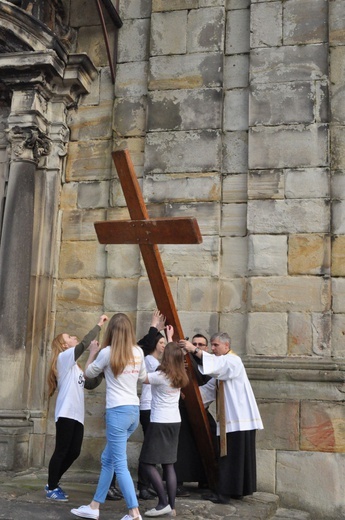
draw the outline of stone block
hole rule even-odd
[[[317,199],[303,200],[289,199],[291,200],[266,200],[248,201],[248,207],[247,222],[248,230],[252,233],[268,233],[272,234],[287,233],[329,233],[330,211],[329,205],[322,200]]]
[[[127,19],[138,18],[149,18],[151,13],[152,5],[152,0],[146,0],[143,2],[136,0],[127,0],[120,2],[119,11],[120,16],[123,20]]]
[[[301,401],[301,449],[307,451],[334,452],[345,453],[345,437],[343,433],[345,428],[345,412],[343,403],[333,403],[307,400],[309,401]]]
[[[332,278],[332,309],[334,313],[345,313],[345,278]]]
[[[147,94],[148,61],[143,61],[141,62],[130,62],[122,64],[118,64],[116,68],[116,73],[115,92],[116,96],[121,98],[130,97],[139,97]]]
[[[336,358],[345,358],[345,314],[339,314],[333,314],[332,319],[332,356]]]
[[[285,45],[306,44],[310,44],[328,41],[328,0],[305,0],[303,3],[298,0],[291,0],[284,4],[283,40]]]
[[[234,278],[245,276],[247,275],[248,253],[248,237],[224,237],[222,240],[221,269],[220,274],[221,277]]]
[[[106,180],[110,177],[112,158],[111,159],[112,144],[111,140],[97,140],[93,141],[69,142],[69,153],[67,157],[66,172],[66,182],[77,181],[95,181]]]
[[[211,130],[206,130],[202,131],[176,132],[159,132],[148,134],[146,138],[145,161],[145,171],[152,173],[208,172],[220,170],[221,150],[221,137],[219,132]]]
[[[167,276],[178,276],[182,274],[185,276],[214,276],[218,275],[218,264],[219,238],[215,236],[204,237],[203,244],[191,245],[184,245],[182,248],[181,245],[164,245],[160,246],[161,253]]]
[[[192,338],[196,333],[200,333],[204,335],[208,338],[218,329],[218,316],[217,312],[195,312],[183,311],[179,312],[179,316],[184,333],[187,337]]]
[[[330,51],[330,93],[332,120],[339,123],[344,124],[345,118],[344,99],[345,101],[344,93],[345,69],[344,64],[345,54],[345,50],[343,46],[339,46],[335,47],[332,47]]]
[[[248,53],[250,49],[250,13],[249,9],[240,9],[238,10],[232,10],[232,12],[228,14],[226,24],[226,30],[225,51],[226,55],[241,54]]]
[[[97,110],[94,106],[82,106],[77,109],[79,111],[69,112],[68,124],[71,132],[70,137],[72,141],[79,141],[101,139],[110,139],[112,134],[112,116],[113,100],[105,102],[97,106]]]
[[[233,204],[222,204],[222,213],[221,228],[220,232],[221,236],[235,236],[242,237],[246,236],[247,232],[247,224],[246,220],[247,210],[247,204],[231,203]]]
[[[248,87],[249,81],[249,55],[247,54],[239,55],[225,56],[224,67],[224,88],[226,89],[243,88]]]
[[[283,276],[287,274],[287,237],[284,235],[280,236],[272,235],[249,235],[249,242],[248,273],[253,276]]]
[[[236,278],[234,279],[226,279],[220,280],[219,285],[219,308],[221,313],[242,312],[246,312],[247,300],[247,284],[245,278]]]
[[[150,18],[144,18],[142,19],[132,19],[123,21],[123,25],[119,33],[117,62],[119,63],[134,62],[147,61],[149,57],[149,45],[150,23]]]
[[[78,208],[102,208],[107,207],[109,199],[109,181],[103,181],[101,182],[80,182],[78,186]]]
[[[191,278],[183,276],[178,279],[177,304],[178,311],[209,312],[217,312],[218,308],[218,280],[215,278],[202,277],[200,276]]]
[[[199,0],[152,0],[152,13],[158,12],[173,11],[181,10],[197,9],[199,6]]]
[[[276,493],[284,498],[284,507],[303,509],[309,511],[311,519],[319,519],[340,520],[345,514],[342,479],[344,472],[345,458],[344,454],[296,451],[282,451],[277,453],[277,463],[276,467],[277,477],[277,484]]]
[[[333,0],[329,5],[329,40],[330,44],[335,45],[339,44],[343,45],[345,37],[345,6],[343,0]]]
[[[226,91],[224,98],[224,121],[223,126],[225,131],[235,131],[248,130],[248,107],[249,93],[247,89],[236,89],[234,90]]]
[[[64,241],[77,240],[96,240],[96,234],[94,226],[94,221],[101,221],[105,220],[106,216],[105,210],[92,210],[84,211],[79,209],[77,210],[64,210],[62,216],[62,236]]]
[[[330,134],[330,142],[331,140],[330,149],[331,163],[334,170],[345,170],[345,126],[333,126],[332,131]]]
[[[62,187],[61,191],[60,202],[60,208],[63,210],[77,207],[78,189],[78,183],[76,182],[65,182]]]
[[[250,68],[251,77],[255,79],[255,84],[260,83],[283,83],[297,81],[306,81],[322,79],[326,78],[328,74],[328,52],[326,44],[313,44],[315,45],[287,46],[271,48],[262,48],[251,51],[251,70]]]
[[[89,311],[96,312],[97,307],[101,313],[103,309],[103,298],[105,281],[102,279],[74,279],[72,280],[66,279],[58,282],[56,294],[56,307],[57,311],[73,311],[77,310],[82,311]]]
[[[331,198],[334,200],[345,200],[345,172],[337,171],[335,172],[331,172],[333,173],[331,183]]]
[[[285,192],[284,187],[284,183],[285,179],[283,170],[274,169],[272,170],[254,170],[249,172],[248,179],[248,199],[284,199]]]
[[[118,179],[114,179],[111,183],[110,188],[110,204],[111,206],[115,206],[122,207],[127,205],[123,192],[121,184],[119,180]],[[142,192],[142,189],[143,179],[138,179],[140,188]]]
[[[333,237],[331,256],[331,272],[332,276],[345,276],[345,235],[342,235]]]
[[[207,7],[211,7],[224,6],[226,0],[199,0],[199,8]]]
[[[223,54],[219,53],[200,53],[172,56],[164,56],[154,57],[150,58],[149,87],[150,90],[191,89],[210,87],[218,87],[222,85]]]
[[[66,278],[85,278],[104,277],[106,273],[106,263],[105,246],[95,241],[69,241],[67,242],[62,242],[60,255],[59,270],[59,278],[62,280]]]
[[[262,492],[270,493],[274,494],[276,485],[275,482],[275,450],[265,450],[258,448],[256,453],[257,457],[257,474],[258,486],[257,491]],[[258,433],[258,439],[259,441],[261,429]]]
[[[319,275],[330,274],[331,252],[331,237],[328,235],[314,233],[310,234],[293,234],[289,236],[288,270],[290,275]]]
[[[248,167],[248,132],[227,132],[223,135],[223,139],[222,172],[225,173],[247,173]]]
[[[117,98],[115,102],[114,113],[114,129],[117,134],[118,135],[130,137],[144,135],[146,131],[146,117],[147,101],[146,97],[141,97],[139,98]]]
[[[222,190],[222,199],[224,203],[243,202],[247,201],[247,174],[231,174],[223,177]]]
[[[167,202],[163,204],[150,205],[149,210],[150,217],[193,217],[197,218],[200,230],[202,235],[219,235],[220,219],[220,203],[214,202],[178,203],[171,203]]]
[[[233,312],[231,313],[221,313],[219,316],[219,323],[218,330],[223,332],[227,332],[231,338],[231,347],[237,354],[241,356],[246,353],[246,342],[247,318],[247,313]]]
[[[331,300],[330,281],[316,276],[299,276],[277,277],[273,276],[271,277],[254,277],[249,280],[249,285],[250,303],[251,311],[260,312],[325,312],[329,310],[331,306]]]
[[[258,403],[262,420],[264,425],[264,429],[261,433],[261,438],[258,438],[257,445],[259,449],[280,450],[298,450],[299,446],[299,401],[294,400],[284,401],[279,401],[280,395],[271,397],[276,399],[269,402],[261,399]]]
[[[204,8],[191,10],[188,15],[187,44],[187,53],[203,52],[222,51],[224,44],[225,8],[217,7]]]
[[[178,11],[174,11],[157,13],[153,13],[151,17],[151,33],[150,52],[151,56],[162,55],[170,55],[185,54],[187,47],[187,10],[180,10]]]
[[[149,94],[148,101],[148,120],[147,125],[148,131],[169,130],[217,129],[221,129],[222,109],[223,102],[221,89],[214,89],[174,90],[154,91]]]
[[[287,352],[287,334],[288,330],[287,321],[287,313],[283,312],[252,312],[248,314],[248,323],[246,345],[246,351],[248,355],[281,356],[286,356]]]
[[[249,98],[249,125],[254,126],[259,124],[268,125],[277,125],[299,123],[310,123],[314,122],[315,116],[315,84],[310,82],[298,82],[294,83],[259,84],[251,89],[251,94]]]
[[[105,279],[104,306],[106,310],[112,310],[121,308],[123,312],[133,311],[131,312],[137,311],[137,293],[138,279],[126,277],[127,278],[113,279]]]
[[[250,42],[251,48],[264,47],[276,47],[282,45],[282,17],[283,11],[282,2],[280,1],[252,4],[251,9],[251,23]]]
[[[226,0],[226,9],[229,10],[233,10],[240,9],[249,8],[251,3],[251,0]]]
[[[145,176],[143,188],[143,194],[145,200],[152,203],[163,202],[190,201],[219,201],[221,194],[221,180],[219,174],[213,174],[203,174],[186,176],[185,174],[163,174],[149,175]]]
[[[133,277],[139,276],[141,272],[140,261],[140,251],[138,245],[120,244],[106,246],[107,260],[107,274],[110,278]]]
[[[77,28],[77,27],[94,26],[96,21],[100,25],[100,21],[96,4],[87,0],[76,0],[70,3],[69,18],[69,22],[71,26]]]
[[[78,31],[78,38],[77,53],[86,53],[88,56],[96,67],[107,67],[109,64],[106,46],[98,15],[96,15],[97,17],[93,22],[99,25],[80,27]],[[115,48],[115,34],[116,30],[113,25],[109,25],[107,29],[108,31],[108,40],[110,49]]]
[[[345,224],[344,220],[345,208],[345,201],[341,200],[335,200],[332,204],[332,232],[339,235],[341,234],[345,234]]]
[[[319,356],[326,357],[330,357],[332,354],[331,344],[332,338],[332,325],[331,318],[332,320],[331,312],[329,311],[326,313],[312,313],[311,318],[312,329],[313,339],[313,354]]]
[[[302,313],[290,312],[288,318],[288,356],[311,356],[312,352],[313,336],[311,314],[309,313]]]
[[[149,325],[151,321],[152,314],[157,305],[155,301],[149,279],[145,276],[141,276],[139,280],[138,287],[138,296],[137,307],[141,314],[141,317],[136,326],[140,328],[141,334],[137,337],[141,337],[147,333]],[[169,277],[168,282],[170,289],[174,302],[177,302],[178,294],[177,290],[178,284],[178,277]],[[146,316],[145,320],[142,316]]]
[[[82,338],[97,324],[100,314],[100,313],[97,305],[93,313],[91,308],[81,313],[79,309],[70,309],[67,313],[65,309],[56,313],[55,332],[54,331],[55,336],[61,333],[67,333],[72,335],[76,335],[80,338]]]
[[[249,133],[249,165],[250,169],[291,168],[314,167],[325,167],[328,162],[328,129],[326,125],[313,124],[308,126],[300,125],[294,125],[275,127],[261,127],[252,128]]]
[[[142,168],[144,164],[144,156],[145,138],[141,137],[135,137],[128,139],[123,139],[118,137],[114,139],[114,150],[123,149],[128,149],[131,157],[132,162],[136,172],[137,177],[142,177]],[[113,172],[113,177],[118,175],[117,174],[115,167],[112,162]]]
[[[322,168],[307,168],[303,169],[285,170],[285,197],[289,199],[330,198],[330,173],[328,169]]]

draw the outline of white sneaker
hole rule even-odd
[[[96,520],[100,519],[99,518],[99,509],[93,509],[88,505],[83,505],[78,508],[71,509],[71,513],[78,517],[91,519]]]
[[[168,514],[170,514],[172,510],[170,505],[168,504],[167,506],[162,509],[158,510],[159,509],[154,508],[145,512],[144,515],[144,516],[151,517],[155,517],[162,516]]]
[[[142,519],[141,515],[140,515],[136,517],[131,517],[133,516],[126,514],[128,515],[123,516],[121,520],[142,520]]]

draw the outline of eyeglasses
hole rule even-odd
[[[193,346],[202,347],[206,347],[207,345],[203,343],[193,342]]]

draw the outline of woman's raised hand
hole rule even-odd
[[[168,325],[165,327],[167,339],[168,342],[172,342],[173,340],[174,329],[172,325]]]
[[[98,326],[102,327],[103,324],[107,321],[108,321],[109,318],[104,314],[99,318],[98,325]]]
[[[158,332],[159,331],[164,329],[166,319],[164,315],[162,315],[158,309],[156,309],[153,314],[151,322],[151,326],[157,328]]]

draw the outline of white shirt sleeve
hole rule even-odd
[[[200,393],[204,404],[206,406],[210,405],[216,398],[216,381],[213,377],[205,385],[199,386]]]
[[[240,357],[235,354],[230,353],[225,355],[217,356],[210,354],[206,352],[203,352],[202,361],[203,365],[199,367],[200,372],[205,375],[211,375],[211,376],[221,380],[226,380],[235,378],[239,376],[244,369],[243,363]]]

